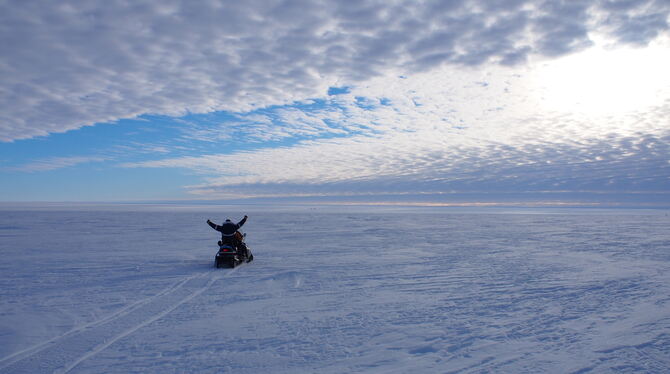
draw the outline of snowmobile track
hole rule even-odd
[[[12,363],[29,357],[43,350],[48,346],[70,336],[75,335],[83,331],[106,323],[121,317],[150,302],[181,287],[186,282],[201,275],[201,274],[184,278],[160,291],[159,293],[136,301],[100,319],[77,326],[66,332],[41,343],[12,354],[0,360],[0,369],[4,368]]]
[[[156,294],[134,302],[100,319],[76,327],[62,334],[31,347],[15,353],[0,360],[0,373],[67,373],[84,361],[96,355],[118,341],[132,334],[136,331],[160,319],[184,304],[205,292],[216,280],[231,276],[237,268],[224,273],[219,272],[214,269],[207,272],[185,277],[165,288]]]

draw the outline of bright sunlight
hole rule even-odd
[[[639,111],[661,103],[666,96],[661,93],[670,88],[670,49],[665,45],[655,45],[644,49],[622,48],[611,50],[595,47],[586,51],[542,64],[533,75],[540,102],[549,110],[595,116],[617,115]]]

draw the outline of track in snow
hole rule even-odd
[[[236,270],[235,268],[223,274],[213,269],[211,271],[182,278],[156,294],[132,303],[101,319],[78,326],[60,335],[36,345],[8,356],[0,360],[0,373],[42,373],[51,372],[64,374],[69,372],[82,362],[94,356],[118,341],[132,334],[143,327],[162,318],[177,308],[205,292],[216,280],[232,275]]]

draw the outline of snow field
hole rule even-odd
[[[423,372],[457,373],[506,372],[514,373],[663,372],[670,370],[670,220],[664,212],[576,210],[532,211],[354,208],[284,208],[238,207],[144,207],[0,211],[0,250],[6,261],[0,263],[0,373],[254,373],[339,372],[398,373]],[[245,214],[251,216],[244,229],[256,260],[233,270],[212,268],[217,234],[205,224],[205,220],[239,219]]]

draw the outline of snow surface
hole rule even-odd
[[[667,211],[456,209],[441,208],[200,206],[92,206],[88,207],[1,208],[0,219],[0,373],[398,373],[505,373],[670,372],[670,220]],[[213,268],[217,233],[207,226],[205,220],[239,219],[245,214],[251,216],[244,228],[256,260],[233,270]]]

